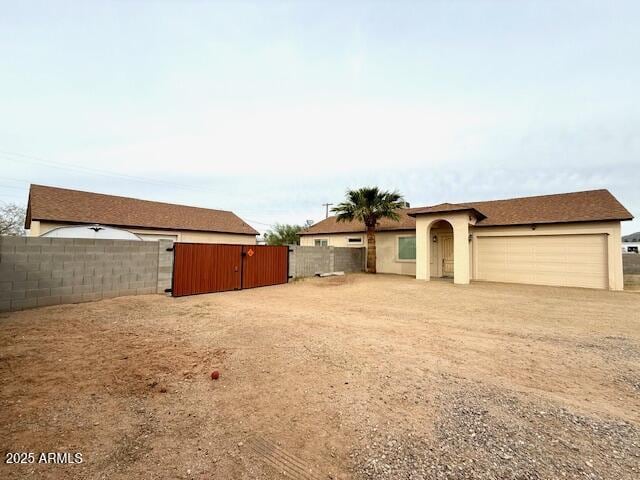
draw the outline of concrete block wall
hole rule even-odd
[[[114,240],[72,239],[31,237],[0,237],[0,311],[12,311],[41,306],[89,301],[120,296],[156,293],[165,289],[167,271],[166,258],[171,252],[160,252],[160,242],[149,242]]]
[[[632,254],[622,254],[623,264],[623,270],[624,274],[640,274],[640,254],[630,253]]]
[[[337,271],[344,271],[345,273],[360,272],[364,270],[364,262],[365,248],[337,247],[303,246],[290,246],[289,259],[289,275],[294,278],[314,276],[317,273],[325,273]]]
[[[624,283],[625,288],[632,290],[639,289],[640,287],[640,254],[622,254],[623,261]]]
[[[366,248],[334,248],[334,271],[355,272],[365,271],[366,252]]]

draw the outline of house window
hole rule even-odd
[[[637,246],[629,246],[627,250],[629,254],[630,253],[639,253],[639,247]]]
[[[398,260],[416,260],[416,236],[403,236],[398,238]]]
[[[314,245],[317,246],[328,246],[328,240],[326,239],[315,239],[314,241]]]
[[[349,237],[347,241],[348,241],[349,244],[361,244],[362,242],[362,237]]]

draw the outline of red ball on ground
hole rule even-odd
[[[219,371],[215,370],[211,373],[211,377],[213,380],[217,380],[219,377]]]

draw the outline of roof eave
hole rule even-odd
[[[542,225],[553,225],[562,224],[581,223],[604,222],[615,222],[632,220],[635,217],[631,216],[632,217],[620,218],[607,218],[585,219],[560,220],[552,221],[532,221],[528,222],[506,223],[478,223],[473,227],[500,227],[519,226]]]
[[[408,213],[406,214],[414,218],[418,215],[429,215],[448,214],[466,212],[473,212],[476,217],[480,220],[487,217],[479,211],[474,208],[470,207],[469,208],[459,209],[447,209],[435,211],[430,211],[422,212],[420,211]]]
[[[149,230],[165,230],[186,231],[197,232],[216,233],[227,234],[250,235],[259,235],[259,232],[251,227],[252,232],[238,231],[200,229],[179,227],[157,226],[151,226],[133,225],[114,223],[101,223],[73,220],[64,220],[45,218],[31,218],[30,220],[51,222],[53,223],[68,224],[70,223],[84,225],[93,225],[97,224],[125,228],[133,228]]]

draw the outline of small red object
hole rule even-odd
[[[217,380],[219,377],[219,371],[215,370],[211,373],[211,377],[213,380]]]

